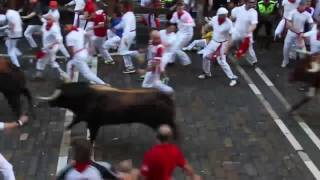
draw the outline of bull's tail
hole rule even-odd
[[[33,104],[33,99],[31,94],[29,90],[30,89],[24,88],[23,87],[22,94],[27,98],[28,102],[28,109],[32,116],[33,117],[35,118],[35,114],[33,106],[34,102]]]

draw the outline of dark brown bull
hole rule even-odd
[[[22,113],[21,102],[21,95],[23,95],[27,98],[29,106],[29,112],[33,112],[32,109],[33,106],[31,94],[29,90],[27,89],[26,84],[26,80],[23,72],[16,66],[6,59],[0,59],[0,92],[2,92],[7,100],[13,111],[18,118]]]
[[[90,133],[90,138],[92,142],[95,140],[99,129],[102,125],[107,125],[131,123],[142,123],[154,129],[158,128],[162,124],[169,124],[175,131],[175,135],[177,135],[175,120],[175,105],[171,97],[155,89],[118,89],[100,85],[91,85],[87,83],[68,83],[62,85],[49,97],[38,97],[40,99],[48,102],[50,107],[58,107],[70,109],[74,114],[74,118],[71,124],[66,128],[70,129],[76,124],[82,121],[86,122]]]
[[[292,73],[289,80],[292,82],[294,82],[298,81],[306,83],[309,87],[308,91],[305,97],[300,101],[291,107],[290,111],[292,112],[298,109],[303,105],[311,100],[316,94],[320,86],[320,69],[315,72],[309,72],[309,70],[314,68],[311,63],[320,63],[320,56],[319,54],[315,54],[313,55],[309,55],[296,65],[296,67]]]

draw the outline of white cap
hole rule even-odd
[[[228,10],[226,8],[222,7],[220,7],[217,12],[217,15],[223,15],[228,14]]]

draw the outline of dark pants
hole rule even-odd
[[[273,20],[269,19],[271,20],[260,20],[258,24],[254,34],[257,39],[259,32],[259,31],[263,25],[265,29],[265,35],[261,37],[262,42],[261,44],[262,48],[269,49],[270,49],[270,47],[272,40],[273,21]]]

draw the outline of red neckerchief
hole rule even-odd
[[[295,3],[297,1],[295,0],[288,0],[289,3]]]
[[[181,12],[177,12],[178,18],[180,19],[184,13],[183,11]]]
[[[49,31],[53,25],[53,22],[49,23],[48,21],[46,25],[46,30]]]
[[[78,27],[76,26],[72,26],[70,30],[71,31],[78,31]]]
[[[224,23],[226,19],[227,18],[219,18],[218,16],[218,24],[220,25]]]
[[[91,163],[90,161],[83,163],[75,162],[77,163],[73,166],[75,170],[76,170],[81,173],[88,168],[89,165],[90,167]]]
[[[305,10],[306,9],[300,10],[298,7],[297,10],[299,13],[303,13]]]

